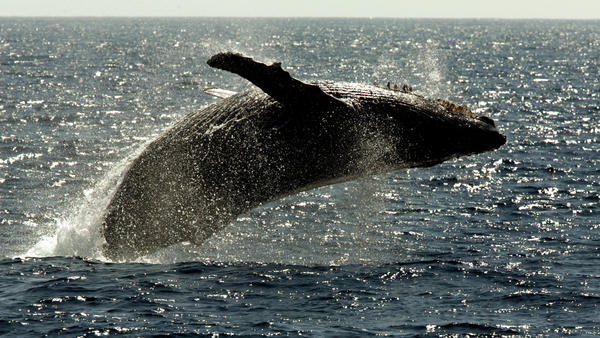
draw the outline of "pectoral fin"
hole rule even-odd
[[[208,94],[216,97],[224,99],[234,95],[238,93],[236,92],[227,90],[213,87],[208,87],[210,88],[205,88],[203,91]]]
[[[322,91],[318,86],[305,83],[294,78],[287,72],[281,68],[281,63],[274,63],[269,66],[237,53],[225,52],[227,53],[219,53],[211,57],[207,62],[209,66],[220,69],[229,71],[237,74],[248,80],[261,89],[267,94],[282,104],[291,108],[300,108],[309,109],[313,108],[324,109],[334,109],[342,106],[346,107],[346,104]]]

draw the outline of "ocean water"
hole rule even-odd
[[[0,19],[0,335],[25,337],[121,335],[132,336],[192,335],[421,336],[482,335],[513,336],[590,336],[600,334],[600,21],[308,19]],[[99,223],[125,167],[145,145],[189,113],[217,101],[201,90],[213,86],[238,91],[250,88],[248,82],[232,74],[212,69],[204,63],[213,53],[229,50],[240,52],[266,62],[281,61],[284,68],[300,79],[324,79],[370,83],[409,83],[419,94],[461,102],[477,113],[492,117],[509,141],[495,152],[465,157],[433,167],[399,171],[309,191],[264,205],[246,214],[200,247],[184,243],[132,262],[111,262],[102,256]]]

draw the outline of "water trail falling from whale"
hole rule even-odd
[[[51,230],[40,238],[37,243],[23,253],[16,256],[21,257],[75,256],[105,260],[101,248],[104,242],[100,227],[104,212],[125,173],[127,168],[132,162],[147,145],[147,140],[119,162],[90,188],[83,191],[83,199],[74,200],[63,215],[55,219]]]

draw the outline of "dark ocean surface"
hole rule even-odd
[[[0,19],[0,336],[91,336],[113,334],[136,336],[186,335],[427,336],[469,335],[592,336],[600,333],[600,21],[276,19]],[[135,262],[109,262],[102,255],[101,217],[127,164],[149,142],[187,114],[219,100],[201,91],[212,86],[238,91],[251,87],[248,82],[234,75],[208,67],[205,62],[214,53],[230,49],[266,62],[281,61],[284,68],[300,79],[324,79],[369,83],[408,83],[420,94],[464,103],[474,112],[492,117],[509,142],[497,151],[453,160],[434,167],[405,170],[301,193],[253,210],[202,245],[181,244]]]

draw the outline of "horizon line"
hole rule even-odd
[[[117,18],[138,18],[181,19],[273,19],[367,19],[371,20],[378,19],[423,19],[458,20],[540,20],[573,21],[595,21],[600,20],[600,18],[574,18],[552,17],[489,17],[485,16],[479,17],[459,17],[417,16],[413,17],[373,16],[200,16],[168,15],[164,16],[158,15],[69,15],[0,15],[0,19],[13,18],[43,18],[47,19],[62,18],[79,18],[83,19],[90,18],[108,19]]]

